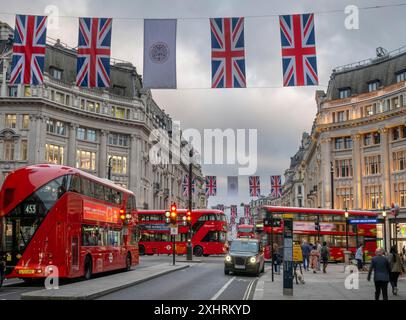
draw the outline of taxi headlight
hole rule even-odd
[[[256,257],[251,257],[249,261],[250,261],[250,263],[254,264],[256,261]]]
[[[225,258],[225,259],[227,262],[231,262],[231,256],[229,255],[228,254]]]

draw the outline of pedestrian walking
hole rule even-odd
[[[328,264],[328,261],[330,257],[330,251],[329,247],[328,247],[326,242],[324,240],[321,250],[321,258],[323,265],[323,273],[326,273],[326,269]]]
[[[405,271],[401,258],[397,251],[397,246],[393,245],[390,250],[390,253],[388,257],[390,267],[390,271],[389,278],[392,289],[392,293],[397,296],[398,290],[397,286],[399,275]]]
[[[355,258],[357,262],[357,266],[359,271],[362,271],[363,267],[363,255],[364,257],[363,250],[363,244],[361,243],[357,249],[355,256]]]
[[[313,248],[311,252],[310,253],[310,267],[313,271],[313,273],[316,273],[317,268],[318,264],[319,266],[320,254],[317,249],[317,246],[313,246]]]
[[[273,248],[273,253],[272,262],[274,270],[274,271],[276,274],[280,274],[280,271],[281,257],[279,253],[279,248],[278,244],[274,243]]]
[[[321,241],[317,241],[317,250],[319,254],[318,264],[317,267],[317,271],[321,271],[321,250],[322,246],[320,242]]]
[[[303,241],[303,243],[301,247],[302,250],[303,262],[304,269],[308,271],[309,269],[309,258],[311,249],[309,245],[306,241]]]
[[[367,280],[370,281],[371,277],[372,271],[374,271],[375,296],[375,300],[379,300],[381,291],[382,292],[383,300],[388,300],[388,295],[387,290],[389,281],[390,265],[388,259],[384,255],[384,251],[381,247],[376,250],[376,256],[372,258],[371,263],[368,274]]]

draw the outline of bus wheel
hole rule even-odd
[[[85,272],[84,276],[85,280],[87,280],[91,279],[92,275],[92,260],[90,256],[87,256],[85,260],[84,269],[85,267]]]
[[[203,248],[200,246],[196,246],[193,251],[194,255],[199,257],[203,255]]]
[[[128,253],[126,259],[126,271],[130,271],[131,269],[131,255],[132,254]]]
[[[139,255],[145,255],[145,247],[142,245],[140,245],[139,248]]]

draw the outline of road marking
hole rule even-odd
[[[217,299],[227,288],[236,277],[235,276],[233,277],[218,291],[210,300],[217,300]]]
[[[247,288],[244,294],[243,299],[244,300],[248,300],[249,298],[250,293],[252,289],[254,282],[259,278],[255,278],[257,279],[252,280],[247,287]]]

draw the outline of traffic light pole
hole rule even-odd
[[[188,206],[189,212],[192,212],[192,208],[193,204],[192,199],[192,180],[193,182],[192,176],[193,172],[192,167],[193,149],[192,148],[189,152],[189,173],[188,194]],[[193,250],[191,240],[191,231],[192,233],[191,226],[191,222],[187,221],[188,226],[187,241],[187,254],[186,259],[189,261],[193,260]]]
[[[175,246],[176,245],[175,242],[175,235],[172,235],[172,239],[173,243],[172,245],[173,249],[173,264],[175,267],[175,255],[176,251]]]

